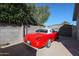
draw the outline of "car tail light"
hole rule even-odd
[[[26,42],[29,46],[31,43],[30,41],[26,41]]]

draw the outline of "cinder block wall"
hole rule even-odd
[[[62,25],[64,24],[56,24],[48,27],[51,28],[55,30],[55,31],[59,31],[60,27],[64,26]]]
[[[27,33],[34,33],[35,31],[36,30],[40,28],[43,28],[43,26],[37,26],[29,25],[31,26],[26,29]]]
[[[0,27],[0,45],[10,43],[11,44],[21,41],[23,41],[23,25],[21,26],[14,26],[8,25],[8,26],[1,24]],[[30,25],[30,27],[26,28],[25,27],[25,32],[26,34],[29,33],[34,33],[36,29],[41,28],[43,27],[41,26],[34,26]],[[27,29],[27,33],[26,32]],[[26,27],[27,27],[27,26],[26,25]]]
[[[9,44],[14,43],[23,39],[23,30],[22,26],[15,26],[7,25],[9,26],[4,25],[6,26],[0,25],[0,44],[2,44],[11,43]]]

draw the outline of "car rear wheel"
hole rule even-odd
[[[55,39],[55,41],[58,41],[59,37],[58,35]]]
[[[59,37],[59,35],[58,33],[55,39],[55,41],[58,41]]]
[[[51,45],[51,40],[49,39],[46,45],[46,46],[48,49]]]

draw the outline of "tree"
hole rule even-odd
[[[62,24],[64,25],[69,24],[67,21],[64,21]]]
[[[1,10],[0,15],[0,22],[3,23],[16,24],[21,24],[19,25],[23,24],[27,25],[25,24],[35,24],[34,19],[32,17],[32,13],[31,12],[33,8],[32,6],[28,6],[31,4],[24,4],[18,3],[20,4],[12,3],[3,4],[1,2],[0,7],[0,12]]]
[[[24,34],[22,35],[25,35],[25,25],[30,25],[28,24],[37,25],[37,22],[33,19],[32,14],[34,13],[32,13],[34,6],[33,4],[33,6],[29,4],[25,4],[17,3],[19,4],[15,3],[6,3],[8,4],[4,3],[6,4],[1,3],[0,6],[0,23],[14,24],[18,25],[22,25],[23,23],[23,32]]]
[[[27,25],[26,24],[38,25],[36,24],[44,24],[42,23],[46,22],[47,19],[49,15],[48,8],[48,6],[38,7],[36,7],[36,4],[28,4],[22,3],[24,4],[20,3],[1,3],[0,6],[0,22],[2,23],[15,24],[21,24],[19,25],[23,24]]]
[[[0,23],[14,24],[18,25],[22,25],[23,23],[24,27],[24,31],[25,31],[25,25],[30,25],[28,24],[36,25],[40,24],[40,25],[44,23],[47,19],[49,15],[48,11],[48,7],[46,6],[40,7],[36,7],[35,4],[31,4],[19,3],[1,3],[0,6]],[[25,33],[26,32],[24,32],[24,33]]]
[[[47,20],[49,15],[48,8],[48,6],[43,6],[41,7],[37,7],[35,8],[33,16],[34,16],[34,20],[35,18],[38,23],[39,21],[39,24],[43,25]]]

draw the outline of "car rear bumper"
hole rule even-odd
[[[26,45],[27,45],[32,48],[37,50],[38,49],[40,48],[37,48],[28,44],[25,42],[23,43]]]

